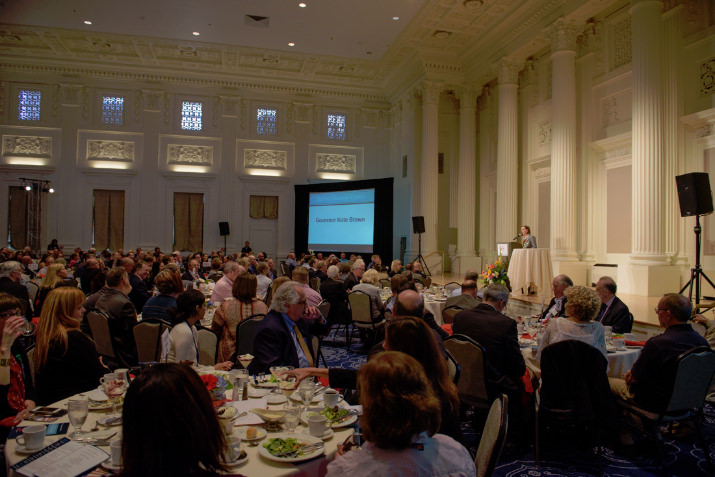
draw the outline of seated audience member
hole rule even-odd
[[[331,265],[327,271],[327,279],[321,282],[320,289],[320,294],[322,298],[330,303],[330,309],[327,319],[330,324],[343,324],[351,321],[347,301],[347,293],[341,282],[337,279],[339,272],[339,268],[335,265]]]
[[[380,322],[384,317],[384,305],[380,293],[380,288],[378,288],[379,279],[379,275],[377,271],[372,269],[366,271],[362,277],[361,281],[362,282],[352,287],[353,292],[361,292],[367,294],[370,298],[371,317],[374,322]]]
[[[702,333],[703,337],[707,340],[711,348],[715,349],[715,320],[709,320],[701,314],[697,314],[692,318],[693,322],[703,325],[704,329]]]
[[[375,254],[371,256],[371,260],[367,267],[367,271],[368,270],[375,268],[378,272],[381,271],[382,264],[380,256],[376,254]]]
[[[320,279],[321,283],[327,279],[327,270],[328,266],[326,262],[324,260],[320,260],[316,262],[316,268],[315,277],[319,279]]]
[[[237,276],[244,271],[236,262],[227,262],[224,266],[223,273],[223,277],[216,282],[211,298],[214,303],[219,304],[232,296],[233,283]]]
[[[364,262],[360,259],[356,259],[352,264],[350,273],[346,277],[343,281],[344,286],[347,291],[350,292],[354,286],[358,284],[362,276],[365,271],[365,266]]]
[[[275,280],[278,276],[275,269],[274,268],[274,262],[272,258],[267,258],[266,262],[269,268],[268,276],[271,280]]]
[[[476,475],[475,463],[466,448],[450,437],[437,433],[440,425],[440,403],[422,367],[414,358],[399,352],[386,352],[380,354],[361,368],[358,375],[358,386],[363,412],[360,420],[363,434],[366,440],[361,449],[345,452],[328,465],[328,476],[386,475],[444,475],[464,477]],[[393,392],[398,389],[402,392]]]
[[[616,295],[617,286],[614,280],[610,277],[604,276],[599,279],[595,289],[602,303],[598,314],[596,320],[604,326],[611,326],[614,333],[631,333],[632,325],[629,309]]]
[[[205,477],[222,475],[226,469],[222,463],[225,443],[225,439],[209,394],[197,373],[187,366],[176,364],[158,364],[141,372],[131,384],[126,394],[122,414],[122,453],[123,467],[118,476],[123,477],[152,477],[161,476],[184,477]]]
[[[565,307],[567,298],[564,294],[565,289],[573,285],[572,280],[567,276],[562,274],[555,277],[552,283],[552,289],[554,293],[554,297],[550,301],[548,305],[541,315],[539,319],[541,321],[547,320],[556,317],[563,317],[566,313]]]
[[[478,284],[480,279],[480,272],[475,270],[467,270],[463,282],[469,281],[473,281]],[[461,287],[456,288],[451,292],[450,297],[460,296],[462,293]],[[482,297],[480,292],[478,290],[477,294],[477,298],[481,299]]]
[[[39,290],[35,307],[35,316],[40,316],[42,307],[46,298],[50,291],[60,286],[76,286],[76,281],[67,278],[67,271],[63,265],[58,263],[54,263],[47,267],[47,271],[39,286]]]
[[[593,321],[600,306],[600,300],[594,291],[582,286],[573,286],[564,290],[568,300],[565,306],[567,317],[551,319],[539,344],[536,360],[540,361],[542,352],[545,347],[556,342],[567,340],[575,340],[582,341],[598,349],[607,360],[607,353],[603,326],[599,323]]]
[[[38,405],[47,405],[78,393],[95,389],[99,384],[99,379],[110,370],[103,366],[96,351],[94,342],[79,330],[83,312],[84,295],[79,289],[72,287],[59,287],[48,295],[38,326],[36,346],[34,356],[36,371],[37,401]]]
[[[348,261],[341,261],[338,267],[339,269],[339,273],[337,278],[343,285],[345,281],[351,273],[351,268],[352,264]]]
[[[461,286],[461,294],[457,296],[452,296],[448,298],[445,304],[445,307],[454,307],[464,309],[472,309],[483,302],[477,297],[477,283],[473,280],[465,280]]]
[[[177,307],[169,310],[169,317],[173,326],[169,335],[170,345],[167,355],[167,362],[195,365],[199,363],[198,333],[195,324],[204,318],[205,311],[205,299],[204,294],[196,290],[188,290],[179,294],[177,298]],[[218,363],[213,368],[220,370],[230,370],[233,362],[228,362]]]
[[[236,277],[232,288],[233,299],[225,300],[216,310],[212,323],[212,329],[219,337],[217,360],[222,361],[229,361],[235,352],[236,344],[236,328],[239,323],[254,315],[268,313],[268,307],[256,297],[257,285],[257,277],[247,272]]]
[[[680,354],[693,348],[701,346],[708,346],[708,342],[687,323],[692,313],[692,306],[688,298],[682,295],[671,293],[663,296],[658,303],[656,310],[659,323],[665,330],[663,334],[655,336],[648,340],[631,370],[626,373],[623,379],[609,378],[612,390],[622,399],[629,400],[649,411],[657,413],[664,412],[673,389],[677,367],[677,359]]]
[[[265,299],[268,291],[272,282],[272,281],[268,274],[270,270],[268,264],[263,261],[258,263],[256,267],[257,291],[257,297],[263,300]]]
[[[408,281],[404,275],[400,274],[396,274],[390,279],[392,296],[390,297],[385,306],[385,311],[394,316],[394,307],[397,301],[398,294],[401,290],[402,286]]]
[[[16,261],[6,261],[0,265],[0,292],[6,293],[17,298],[22,302],[23,312],[26,318],[31,320],[33,316],[32,308],[30,304],[28,289],[20,283],[22,276],[22,264]]]
[[[450,335],[437,324],[433,315],[424,309],[424,304],[418,292],[411,289],[407,289],[399,293],[394,311],[394,316],[413,316],[424,320],[428,326],[438,334],[443,341]],[[410,284],[407,282],[403,287]]]
[[[488,365],[487,370],[487,388],[491,396],[501,393],[506,393],[509,397],[510,404],[519,402],[523,389],[521,378],[525,372],[525,363],[518,342],[516,321],[501,313],[506,309],[510,291],[502,284],[489,284],[484,291],[484,302],[474,309],[461,311],[454,316],[452,327],[454,334],[463,334],[475,340],[485,348]]]
[[[311,347],[313,334],[325,334],[329,329],[329,325],[321,316],[317,309],[306,306],[306,299],[303,286],[297,282],[289,281],[280,286],[274,295],[269,312],[257,328],[254,343],[254,358],[249,367],[249,373],[254,374],[268,371],[270,367],[282,365],[298,367],[306,367],[313,366],[315,361],[314,351]]]
[[[112,339],[119,363],[125,367],[138,365],[137,351],[133,332],[133,328],[138,322],[136,311],[128,296],[131,289],[128,275],[125,269],[121,267],[116,267],[107,272],[107,289],[104,294],[100,296],[95,305],[97,310],[107,315],[110,334]]]
[[[422,264],[418,261],[414,261],[412,269],[412,274],[415,280],[420,280],[418,281],[424,280],[425,276],[422,268]]]
[[[402,269],[402,265],[400,261],[401,260],[393,260],[388,271],[388,276],[391,278],[396,275],[401,273]]]
[[[298,267],[293,271],[292,280],[299,283],[303,286],[306,298],[306,306],[311,307],[317,306],[322,300],[321,294],[310,286],[309,281],[309,271],[304,267]]]
[[[176,298],[184,289],[183,284],[178,274],[171,270],[167,269],[161,271],[154,279],[155,286],[159,294],[147,300],[143,308],[142,317],[142,321],[161,321],[169,323],[167,311],[171,308],[176,306]]]
[[[272,282],[270,289],[270,295],[269,299],[264,302],[269,309],[272,301],[272,297],[276,295],[275,294],[278,288],[284,283],[291,280],[286,276],[282,276],[274,279]]]
[[[221,271],[222,264],[221,260],[217,257],[216,257],[211,260],[211,268],[208,275],[208,280],[212,280],[215,282],[219,280],[223,275]]]
[[[29,361],[25,352],[25,348],[17,339],[21,334],[19,327],[25,322],[23,304],[19,299],[6,293],[0,293],[0,436],[5,439],[10,429],[21,422],[35,406],[35,395]]]
[[[187,269],[181,276],[182,280],[191,281],[193,282],[200,278],[200,263],[199,259],[191,259],[188,263]]]
[[[150,296],[146,284],[146,280],[149,274],[149,268],[147,264],[140,261],[134,265],[130,278],[130,284],[132,287],[129,297],[136,309],[137,313],[142,313],[145,304]]]

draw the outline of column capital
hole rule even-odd
[[[663,4],[663,0],[632,0],[630,1],[631,9],[632,9],[639,6],[649,4],[659,4],[662,9]],[[673,2],[668,2],[671,3]]]
[[[429,103],[434,104],[439,103],[439,97],[443,87],[443,83],[432,81],[427,80],[422,83],[421,87],[421,91],[424,105]]]
[[[469,108],[473,109],[476,108],[476,102],[478,95],[476,91],[470,86],[465,85],[455,92],[456,96],[459,100],[460,104],[460,109],[464,109]]]
[[[567,21],[562,18],[559,18],[547,28],[547,34],[550,40],[552,53],[563,51],[576,51],[576,41],[577,31],[572,21]]]
[[[518,84],[518,78],[519,66],[517,62],[506,57],[504,57],[491,67],[497,75],[499,84]]]

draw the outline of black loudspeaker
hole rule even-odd
[[[687,216],[706,215],[713,212],[713,203],[708,173],[697,172],[676,176],[677,187],[681,216]]]
[[[424,217],[422,216],[415,216],[417,217],[412,217],[413,231],[413,233],[418,234],[425,233],[425,228]]]
[[[230,231],[229,224],[228,222],[219,222],[219,228],[220,234],[221,236],[225,236],[230,235]]]

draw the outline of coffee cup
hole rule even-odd
[[[328,389],[323,393],[323,397],[324,403],[326,407],[333,408],[337,406],[343,399],[343,395],[339,394],[337,390],[332,389]]]
[[[231,436],[226,438],[226,443],[224,455],[225,462],[231,463],[239,459],[241,452],[241,438],[236,436]]]
[[[322,437],[326,433],[328,424],[327,419],[325,416],[319,414],[308,416],[308,421],[309,431],[312,436],[318,437]]]
[[[33,450],[43,448],[46,430],[46,425],[34,425],[32,426],[28,426],[24,428],[22,434],[16,437],[16,442],[29,450]]]
[[[115,369],[114,373],[116,381],[117,380],[121,380],[128,381],[129,375],[129,370],[126,368],[117,368],[119,369]]]
[[[613,342],[617,350],[625,350],[626,346],[625,339],[621,338],[615,338],[614,337]]]
[[[122,443],[121,439],[110,442],[110,448],[112,465],[119,468],[122,464]]]

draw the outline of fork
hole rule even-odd
[[[310,444],[297,449],[288,451],[280,453],[275,455],[277,457],[290,457],[301,452],[308,452],[322,448],[325,445],[321,442],[319,443]]]

